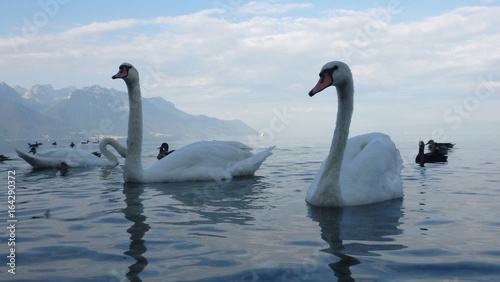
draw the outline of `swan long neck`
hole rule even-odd
[[[114,139],[112,138],[105,138],[103,139],[102,139],[99,145],[99,149],[102,154],[107,158],[109,162],[113,163],[118,164],[118,160],[114,154],[110,152],[107,148],[107,145],[110,145],[115,148],[115,149],[122,157],[126,157],[126,148],[125,148]]]
[[[129,106],[130,110],[129,115],[127,145],[127,155],[124,168],[124,180],[127,182],[143,182],[143,171],[141,158],[142,152],[142,146],[143,130],[142,126],[143,122],[142,117],[142,106],[140,85],[138,81],[130,82],[126,81],[129,97]]]
[[[330,149],[321,178],[318,184],[319,191],[323,191],[329,195],[321,198],[329,199],[334,202],[328,205],[341,206],[343,205],[340,186],[340,174],[342,166],[344,154],[349,134],[349,129],[353,111],[353,91],[354,93],[352,78],[349,82],[342,86],[337,86],[338,102],[338,108],[335,129]]]

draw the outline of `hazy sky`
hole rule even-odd
[[[352,132],[410,130],[423,125],[429,135],[451,135],[479,122],[500,122],[500,1],[253,1],[231,0],[191,1],[95,1],[41,0],[36,1],[2,1],[0,16],[0,81],[28,88],[35,84],[52,84],[56,89],[73,85],[79,87],[97,85],[126,91],[125,83],[111,79],[122,62],[130,62],[140,70],[143,97],[161,96],[172,102],[180,109],[192,114],[203,114],[224,119],[240,119],[256,129],[269,134],[288,134],[305,135],[321,133],[332,135],[337,104],[334,89],[329,89],[311,98],[306,94],[317,83],[319,69],[327,62],[334,60],[344,61],[352,67],[355,84],[355,105]]]

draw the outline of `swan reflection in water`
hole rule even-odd
[[[255,220],[252,214],[252,210],[264,208],[261,204],[266,202],[259,200],[264,197],[262,190],[270,184],[260,180],[260,177],[237,178],[227,182],[188,182],[166,183],[124,183],[124,191],[126,207],[123,211],[125,218],[133,223],[127,230],[131,240],[129,248],[123,253],[133,258],[136,262],[128,267],[129,271],[125,276],[131,281],[140,281],[139,274],[148,266],[146,242],[143,237],[151,229],[160,229],[166,226],[149,225],[145,216],[143,202],[145,198],[141,195],[147,190],[150,198],[153,192],[155,199],[168,200],[162,205],[155,206],[164,210],[160,213],[172,215],[163,219],[162,223],[170,225],[190,225],[197,226],[217,224],[222,222],[243,225]],[[154,218],[148,219],[154,222]],[[175,215],[179,215],[176,220]],[[157,263],[157,267],[162,264]]]
[[[252,211],[258,209],[262,209],[263,202],[258,200],[264,197],[260,192],[269,185],[266,182],[260,181],[260,177],[248,177],[246,178],[240,178],[229,181],[197,182],[189,182],[154,184],[150,185],[150,187],[164,194],[172,195],[173,202],[164,205],[166,211],[173,214],[177,214],[182,216],[181,221],[170,222],[171,224],[192,225],[225,223],[229,223],[243,225],[255,220]]]
[[[143,237],[150,228],[150,227],[146,222],[146,217],[144,214],[144,209],[141,196],[144,190],[144,185],[133,183],[125,183],[123,191],[125,198],[126,207],[123,211],[126,219],[134,223],[132,225],[127,231],[130,235],[131,242],[128,250],[123,253],[133,258],[137,261],[129,267],[129,271],[125,276],[131,281],[140,281],[139,274],[148,264],[147,260],[143,255],[147,250]]]
[[[340,281],[353,281],[350,267],[361,263],[360,257],[373,256],[379,256],[378,252],[404,249],[407,246],[389,243],[396,240],[390,237],[401,234],[402,230],[397,227],[400,225],[399,219],[403,216],[402,205],[402,198],[368,205],[338,208],[309,206],[308,214],[314,221],[318,222],[321,229],[321,238],[328,243],[329,247],[320,251],[336,255],[340,260],[334,263],[328,264]],[[350,243],[343,243],[347,241]]]

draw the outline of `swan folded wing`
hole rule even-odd
[[[254,156],[251,152],[221,141],[199,141],[186,146],[173,152],[167,157],[160,160],[144,171],[145,178],[150,182],[168,182],[191,181],[215,181],[232,178],[231,168],[237,163]]]
[[[68,149],[61,150],[57,152],[51,152],[46,156],[51,156],[57,159],[61,159],[69,165],[67,166],[74,167],[97,166],[110,164],[105,160],[100,158],[88,151],[78,149],[66,148]],[[57,150],[56,148],[52,150]]]
[[[243,143],[236,141],[224,141],[215,140],[211,141],[200,141],[193,143],[187,146],[196,145],[218,145],[231,146],[240,149],[248,151],[252,151],[254,149],[253,148]]]
[[[50,149],[42,151],[33,156],[30,156],[21,152],[17,150],[16,151],[20,157],[34,167],[45,168],[54,167],[58,165],[62,162],[64,162],[70,167],[78,167],[93,166],[108,165],[109,163],[105,160],[101,159],[98,157],[87,151],[77,149],[67,148],[58,148],[54,149]]]
[[[233,177],[245,176],[249,176],[254,175],[255,171],[259,169],[261,165],[272,153],[271,151],[276,147],[272,146],[261,152],[251,157],[245,159],[233,165],[229,170]]]
[[[38,168],[44,168],[55,167],[61,163],[63,161],[56,159],[52,158],[38,157],[31,156],[22,152],[18,150],[16,150],[18,156],[25,160],[28,163],[32,166]]]
[[[347,145],[340,177],[341,186],[346,188],[342,190],[342,199],[349,199],[347,205],[359,205],[382,201],[402,197],[403,195],[403,190],[400,173],[402,168],[402,160],[399,152],[392,141],[389,136],[379,133],[373,133],[355,137],[350,139]]]

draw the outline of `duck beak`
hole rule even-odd
[[[112,79],[123,78],[127,77],[128,73],[128,68],[124,66],[120,66],[119,71],[118,73],[113,76],[112,75]]]
[[[314,88],[309,92],[309,96],[311,97],[320,92],[333,84],[333,80],[329,74],[327,73],[322,73],[324,74],[320,74],[320,78],[318,82]]]

